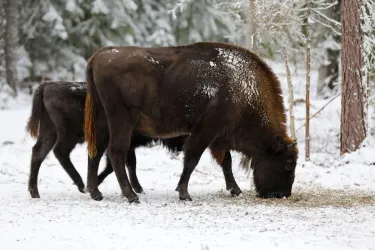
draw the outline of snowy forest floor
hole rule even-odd
[[[174,191],[182,170],[182,154],[174,158],[160,147],[140,148],[136,151],[138,176],[146,194],[140,194],[140,204],[130,204],[120,196],[119,187],[114,174],[110,175],[100,187],[105,199],[99,202],[91,200],[88,194],[80,194],[51,152],[41,167],[39,182],[40,199],[30,199],[27,187],[31,149],[35,142],[25,131],[26,121],[30,113],[31,97],[21,94],[18,100],[0,104],[6,108],[0,111],[0,239],[3,249],[36,249],[40,250],[49,249],[210,249],[250,249],[254,248],[273,249],[375,249],[375,153],[375,138],[368,138],[361,149],[343,157],[339,157],[340,99],[336,100],[311,122],[312,162],[304,162],[304,128],[298,134],[300,153],[292,196],[288,199],[266,200],[255,198],[251,177],[246,175],[239,167],[239,154],[233,153],[234,175],[244,195],[234,198],[225,189],[225,183],[221,170],[211,158],[209,153],[205,152],[191,178],[189,188],[193,202],[178,201],[178,193]],[[73,163],[86,183],[87,163],[86,145],[76,146],[71,155]],[[293,76],[296,99],[304,98],[304,73],[301,69],[298,74]],[[296,128],[304,123],[304,103],[296,104]],[[282,65],[274,64],[275,71],[281,80],[286,101],[287,97],[285,75]],[[319,109],[327,100],[319,100],[312,96],[312,113]],[[311,80],[316,81],[316,71]]]

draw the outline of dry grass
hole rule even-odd
[[[292,196],[286,199],[266,199],[256,198],[254,191],[245,192],[243,199],[235,199],[231,201],[236,204],[241,205],[238,203],[250,203],[258,205],[281,206],[305,208],[332,207],[337,207],[346,208],[358,206],[371,206],[375,205],[375,193],[359,191],[349,190],[351,191],[341,190],[319,189],[315,190],[308,191],[304,190],[295,190],[292,195]]]

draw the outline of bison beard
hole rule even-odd
[[[255,54],[243,48],[228,44],[203,42],[185,46],[152,48],[130,47],[106,47],[96,52],[90,59],[87,66],[87,80],[88,90],[85,109],[85,136],[88,142],[89,157],[94,157],[96,152],[94,114],[97,107],[102,105],[108,118],[110,139],[107,152],[111,161],[123,195],[131,202],[139,202],[138,197],[132,190],[124,168],[124,156],[127,151],[133,131],[152,137],[170,138],[185,134],[191,134],[184,146],[185,157],[183,171],[176,189],[181,200],[191,200],[188,190],[189,179],[203,152],[208,147],[218,152],[239,151],[249,163],[243,167],[254,169],[254,181],[258,197],[272,197],[291,196],[298,151],[296,146],[287,134],[285,110],[279,81],[270,68]]]
[[[27,130],[32,137],[37,137],[37,141],[32,150],[29,184],[28,188],[32,198],[40,198],[37,182],[40,167],[45,158],[52,148],[55,155],[64,169],[68,174],[78,188],[80,192],[84,192],[84,185],[81,177],[70,160],[70,153],[77,144],[84,142],[83,122],[86,91],[86,84],[83,82],[76,82],[61,81],[57,82],[44,82],[37,88],[33,98],[32,111],[27,126]],[[132,187],[135,192],[140,193],[143,191],[136,174],[136,160],[135,149],[142,146],[147,146],[152,143],[159,143],[173,153],[178,153],[182,151],[182,147],[187,137],[186,135],[174,138],[166,139],[155,139],[135,133],[131,137],[130,147],[127,154],[126,163],[129,172],[130,182]],[[96,111],[95,121],[97,133],[98,153],[88,164],[89,169],[97,169],[102,155],[107,146],[109,137],[108,133],[107,122],[103,108],[99,106]],[[214,157],[222,167],[226,183],[227,189],[230,190],[232,195],[239,195],[241,191],[234,179],[231,167],[231,156],[229,151],[222,155],[217,155],[212,151]],[[110,161],[106,158],[106,167],[94,181],[99,185],[113,170]],[[88,187],[92,198],[98,200],[102,199],[102,195],[99,191],[91,190],[89,184]],[[97,174],[97,170],[90,172]]]

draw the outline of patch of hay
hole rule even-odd
[[[357,206],[370,206],[375,205],[375,193],[371,192],[367,192],[354,190],[341,190],[321,189],[311,190],[312,191],[304,190],[295,190],[291,197],[282,199],[267,199],[257,198],[254,191],[245,192],[243,195],[243,199],[237,199],[233,200],[233,204],[244,205],[247,203],[251,203],[255,205],[283,206],[292,207],[307,207],[311,208],[326,207],[336,207],[347,208]]]

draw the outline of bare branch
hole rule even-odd
[[[320,113],[325,107],[326,107],[334,100],[339,96],[342,94],[340,93],[337,94],[333,97],[324,105],[315,113],[308,119],[310,120]],[[306,125],[306,121],[302,126],[297,129],[296,132],[297,132]]]
[[[341,24],[337,21],[333,19],[326,16],[326,15],[315,9],[312,9],[313,13],[314,12],[323,18],[327,20],[337,26],[337,27],[341,27]]]

